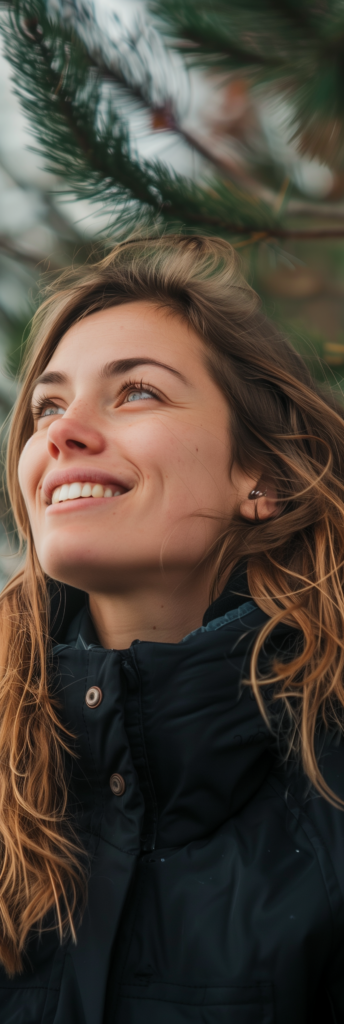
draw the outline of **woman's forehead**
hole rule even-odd
[[[205,349],[202,341],[193,329],[179,316],[170,316],[168,311],[151,303],[143,302],[130,303],[99,310],[73,324],[62,337],[47,365],[45,370],[58,370],[64,372],[69,368],[71,372],[100,372],[109,361],[140,358],[145,357],[145,361],[159,361],[171,366],[183,376],[183,367],[188,366],[189,370],[205,368]]]

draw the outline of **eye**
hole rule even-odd
[[[40,418],[49,417],[47,416],[58,415],[56,414],[62,415],[64,414],[66,410],[62,407],[54,406],[47,406],[40,414]]]
[[[143,381],[126,380],[123,383],[119,390],[119,396],[121,399],[121,404],[127,404],[136,401],[154,399],[157,401],[161,400],[155,390],[148,385],[145,385]]]
[[[47,418],[58,415],[63,415],[66,410],[57,404],[54,404],[52,400],[45,397],[46,396],[42,396],[34,402],[32,410],[34,420],[37,422],[42,420],[43,418]]]
[[[129,402],[137,401],[142,399],[144,400],[153,398],[157,397],[152,392],[145,390],[137,390],[131,392],[127,397],[126,401]]]

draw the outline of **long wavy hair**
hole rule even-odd
[[[315,746],[318,725],[342,728],[344,649],[344,409],[312,379],[302,359],[261,312],[257,295],[242,278],[234,249],[223,240],[201,237],[168,236],[160,239],[134,239],[117,246],[105,259],[65,273],[51,289],[34,318],[19,398],[14,411],[8,449],[8,488],[19,533],[28,545],[25,566],[1,593],[0,764],[0,959],[9,973],[20,970],[27,936],[32,927],[42,927],[49,911],[53,914],[62,939],[69,933],[75,938],[75,915],[83,885],[78,846],[66,817],[66,784],[64,774],[64,752],[70,740],[59,724],[58,711],[49,695],[49,615],[46,580],[35,553],[26,507],[18,484],[17,467],[22,448],[34,430],[30,401],[35,380],[44,370],[62,336],[74,322],[101,308],[146,299],[175,312],[198,333],[207,349],[209,371],[229,403],[233,460],[252,475],[272,478],[277,488],[280,514],[274,519],[246,521],[237,512],[230,520],[215,553],[213,594],[239,561],[246,560],[251,593],[268,618],[257,639],[251,659],[250,681],[264,715],[263,687],[273,682],[275,695],[284,702],[290,725],[290,748],[297,748],[306,774],[321,794],[336,803],[318,767]],[[299,630],[300,642],[291,661],[276,658],[268,677],[260,677],[258,655],[268,635],[282,621]]]

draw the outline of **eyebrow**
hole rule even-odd
[[[153,365],[165,369],[180,379],[188,385],[189,381],[181,372],[167,364],[147,357],[133,357],[128,359],[117,360],[107,363],[102,369],[100,375],[102,377],[108,378],[113,376],[125,374],[135,367],[142,365]]]
[[[135,357],[108,362],[102,368],[100,372],[100,377],[106,379],[124,374],[136,367],[142,365],[152,365],[161,367],[180,379],[184,383],[189,385],[190,381],[179,370],[164,363],[144,356],[142,357]],[[56,371],[46,371],[37,378],[33,384],[33,391],[39,384],[64,384],[68,383],[68,378],[66,374]]]
[[[61,372],[53,371],[46,371],[37,378],[35,380],[32,385],[32,392],[39,384],[64,384],[68,382],[68,378],[67,375]]]

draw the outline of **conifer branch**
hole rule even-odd
[[[208,0],[151,0],[150,6],[171,43],[193,63],[201,67],[231,73],[239,70],[246,75],[251,83],[273,86],[291,102],[290,128],[298,142],[302,153],[319,156],[336,169],[344,168],[344,7],[335,3],[325,6],[310,4],[308,0],[250,0],[215,0],[209,5]]]
[[[126,75],[121,64],[109,66],[100,53],[91,54],[71,24],[52,21],[48,14],[45,0],[15,0],[15,13],[9,14],[6,35],[6,51],[15,73],[15,86],[45,158],[47,168],[62,175],[72,195],[100,204],[109,214],[108,232],[120,234],[139,224],[154,230],[182,230],[186,232],[210,232],[235,239],[245,237],[253,243],[262,238],[331,238],[344,236],[344,227],[300,228],[288,225],[274,207],[276,198],[272,192],[272,202],[264,201],[257,187],[255,195],[250,183],[238,184],[223,162],[217,164],[222,175],[200,184],[170,170],[158,160],[150,161],[140,158],[132,146],[123,110],[123,94],[154,112],[154,102],[147,86]],[[186,142],[208,157],[203,145],[181,128],[174,107],[165,105],[164,111],[169,129],[183,135]],[[188,9],[192,8],[193,0],[188,0]]]
[[[47,16],[43,0],[17,0],[16,14],[6,35],[7,53],[16,73],[16,88],[45,155],[48,169],[62,173],[75,195],[111,206],[113,224],[120,204],[122,226],[140,220],[152,224],[175,228],[180,225],[193,230],[216,230],[220,232],[249,233],[273,228],[279,221],[265,203],[259,202],[238,188],[214,179],[208,186],[202,187],[171,171],[158,161],[140,160],[132,150],[127,128],[116,106],[116,96],[104,93],[104,80],[81,41],[70,28],[54,25]]]

